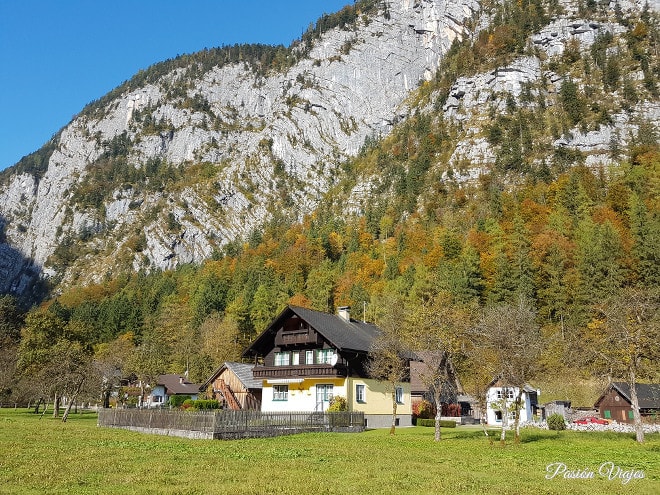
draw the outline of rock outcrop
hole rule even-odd
[[[426,78],[432,77],[442,56],[454,40],[466,34],[464,23],[480,9],[478,0],[394,0],[374,15],[364,16],[348,29],[331,29],[315,42],[308,55],[284,73],[258,75],[243,63],[224,65],[196,75],[194,67],[174,69],[156,81],[120,95],[98,111],[79,115],[62,132],[47,169],[39,181],[29,176],[13,176],[0,190],[5,242],[23,258],[46,272],[71,280],[77,270],[72,266],[58,266],[53,256],[58,246],[73,239],[86,241],[71,264],[86,266],[87,279],[98,279],[114,270],[112,256],[131,257],[132,268],[171,268],[182,262],[199,262],[225,243],[249,232],[267,219],[285,187],[290,198],[287,208],[299,214],[310,210],[335,179],[337,165],[344,158],[357,153],[367,137],[387,135],[394,123],[408,113],[404,99]],[[116,189],[98,210],[75,203],[76,190],[103,157],[111,141],[124,133],[132,145],[126,160],[138,168],[154,158],[183,168],[192,163],[207,162],[223,165],[212,192],[186,188],[178,192],[147,192],[139,189]],[[142,241],[137,252],[120,249],[137,229]],[[15,289],[20,267],[5,275],[2,290]],[[148,115],[149,121],[161,123],[166,130],[150,130],[143,125]],[[25,264],[5,255],[2,264],[18,267]],[[163,226],[165,217],[177,224],[176,233]],[[185,100],[196,99],[204,104],[199,108],[185,106]],[[183,88],[184,96],[171,97],[171,88]],[[274,166],[280,167],[281,183],[276,185]],[[305,188],[293,189],[292,184],[302,184]]]

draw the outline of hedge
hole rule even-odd
[[[435,427],[435,419],[426,419],[418,418],[416,422],[416,426]],[[455,428],[457,424],[454,420],[440,420],[440,426],[446,428]]]

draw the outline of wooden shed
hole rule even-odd
[[[594,407],[599,410],[600,417],[606,419],[614,420],[618,422],[633,423],[633,414],[630,396],[630,387],[628,383],[622,382],[612,382],[595,403]],[[636,384],[636,388],[641,416],[644,417],[652,417],[660,414],[660,384]]]
[[[260,410],[262,394],[262,381],[253,379],[253,364],[248,364],[233,362],[226,362],[221,365],[201,387],[201,391],[207,391],[207,393],[220,402],[224,408],[235,410]]]

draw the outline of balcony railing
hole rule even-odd
[[[314,365],[278,366],[255,366],[253,369],[253,377],[258,379],[277,378],[293,378],[316,377],[347,377],[347,367],[343,364],[337,364],[333,366],[329,364],[316,364]]]
[[[279,332],[275,338],[275,345],[279,346],[296,345],[317,344],[321,343],[321,341],[318,333],[311,329],[304,329],[290,332]]]

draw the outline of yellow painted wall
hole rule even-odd
[[[392,395],[387,389],[389,384],[371,379],[348,378],[348,396],[349,410],[354,411],[363,412],[366,414],[392,414]],[[407,415],[412,414],[412,409],[410,387],[410,383],[401,383],[397,386],[403,387],[403,403],[397,404],[397,415]],[[355,399],[355,389],[357,384],[361,384],[366,385],[366,403],[358,403]]]

